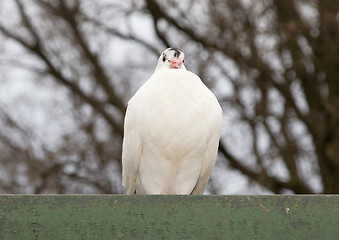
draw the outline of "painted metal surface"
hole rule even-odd
[[[244,196],[197,196],[147,195],[130,196],[124,195],[0,195],[0,239],[45,239],[49,240],[62,239],[213,239],[339,239],[339,195],[292,195]]]

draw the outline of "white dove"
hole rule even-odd
[[[222,119],[222,110],[215,96],[204,84],[199,77],[185,68],[184,63],[184,53],[176,48],[168,48],[160,56],[155,71],[148,81],[143,85],[129,101],[125,117],[122,157],[122,181],[129,194],[203,194],[215,163],[221,131]]]

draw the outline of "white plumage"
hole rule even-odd
[[[129,101],[125,118],[122,160],[123,169],[122,180],[128,194],[186,194],[203,194],[205,188],[215,163],[222,124],[222,110],[216,98],[210,90],[206,87],[198,76],[191,72],[186,70],[184,64],[184,54],[179,49],[169,48],[164,51],[159,58],[158,64],[152,76],[136,93]]]

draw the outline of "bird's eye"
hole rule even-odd
[[[164,56],[162,60],[164,61],[162,62],[165,62],[166,58]]]
[[[181,62],[184,63],[184,60]]]

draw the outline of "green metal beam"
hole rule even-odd
[[[52,240],[57,239],[168,239],[323,239],[339,239],[339,195],[290,195],[242,196],[223,196],[139,195],[130,196],[124,195],[0,195],[0,239],[11,240],[23,239],[27,240],[34,239]]]

